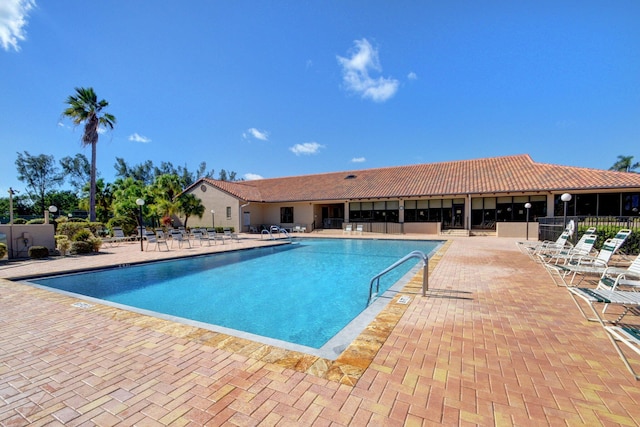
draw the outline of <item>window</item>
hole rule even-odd
[[[408,200],[404,202],[405,222],[439,222],[442,216],[442,200],[438,199],[439,200]]]
[[[399,201],[377,201],[375,202],[353,202],[349,203],[349,218],[351,222],[399,222]]]
[[[640,193],[624,193],[623,196],[622,215],[627,216],[637,216],[640,210]]]
[[[605,193],[603,194],[599,194],[598,211],[598,215],[603,216],[616,216],[620,214],[621,208],[621,193]]]
[[[280,210],[280,222],[283,223],[292,223],[294,222],[293,211],[293,207],[281,207]]]
[[[227,219],[231,219],[231,207],[226,207],[226,213]]]

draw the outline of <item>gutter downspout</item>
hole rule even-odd
[[[250,201],[247,202],[247,203],[240,205],[239,212],[239,232],[243,232],[244,231],[243,229],[244,225],[242,224],[243,220],[243,208],[244,208],[250,205]]]

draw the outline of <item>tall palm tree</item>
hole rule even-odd
[[[90,188],[90,221],[95,221],[96,217],[96,147],[98,140],[98,130],[101,125],[112,130],[116,122],[116,118],[112,115],[101,111],[110,104],[105,100],[98,101],[93,88],[75,88],[76,94],[68,97],[65,103],[69,105],[63,112],[63,116],[70,118],[76,126],[84,122],[84,130],[82,141],[84,145],[91,145],[92,152],[91,159]]]
[[[614,164],[609,170],[613,171],[628,172],[633,172],[640,167],[640,162],[632,163],[633,159],[633,156],[627,156],[619,155],[617,160]]]

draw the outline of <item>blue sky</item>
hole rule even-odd
[[[82,152],[90,159],[90,150],[80,144],[82,129],[61,118],[65,100],[78,87],[93,87],[99,98],[109,101],[108,111],[117,117],[116,129],[101,135],[98,145],[98,173],[113,182],[115,157],[123,157],[131,166],[151,159],[158,166],[163,160],[195,170],[205,160],[209,169],[233,171],[245,179],[275,177],[529,153],[538,162],[607,169],[622,155],[640,156],[640,1],[602,1],[218,1],[196,0],[185,2],[150,0],[104,2],[1,0],[0,5],[0,192],[6,198],[8,188],[25,189],[16,178],[16,151],[52,155],[56,160]]]

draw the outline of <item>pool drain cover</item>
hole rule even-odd
[[[405,305],[409,303],[411,299],[410,297],[406,296],[401,296],[397,301],[397,303]]]
[[[93,307],[93,305],[85,302],[77,302],[72,304],[73,307],[86,309],[89,308]]]

